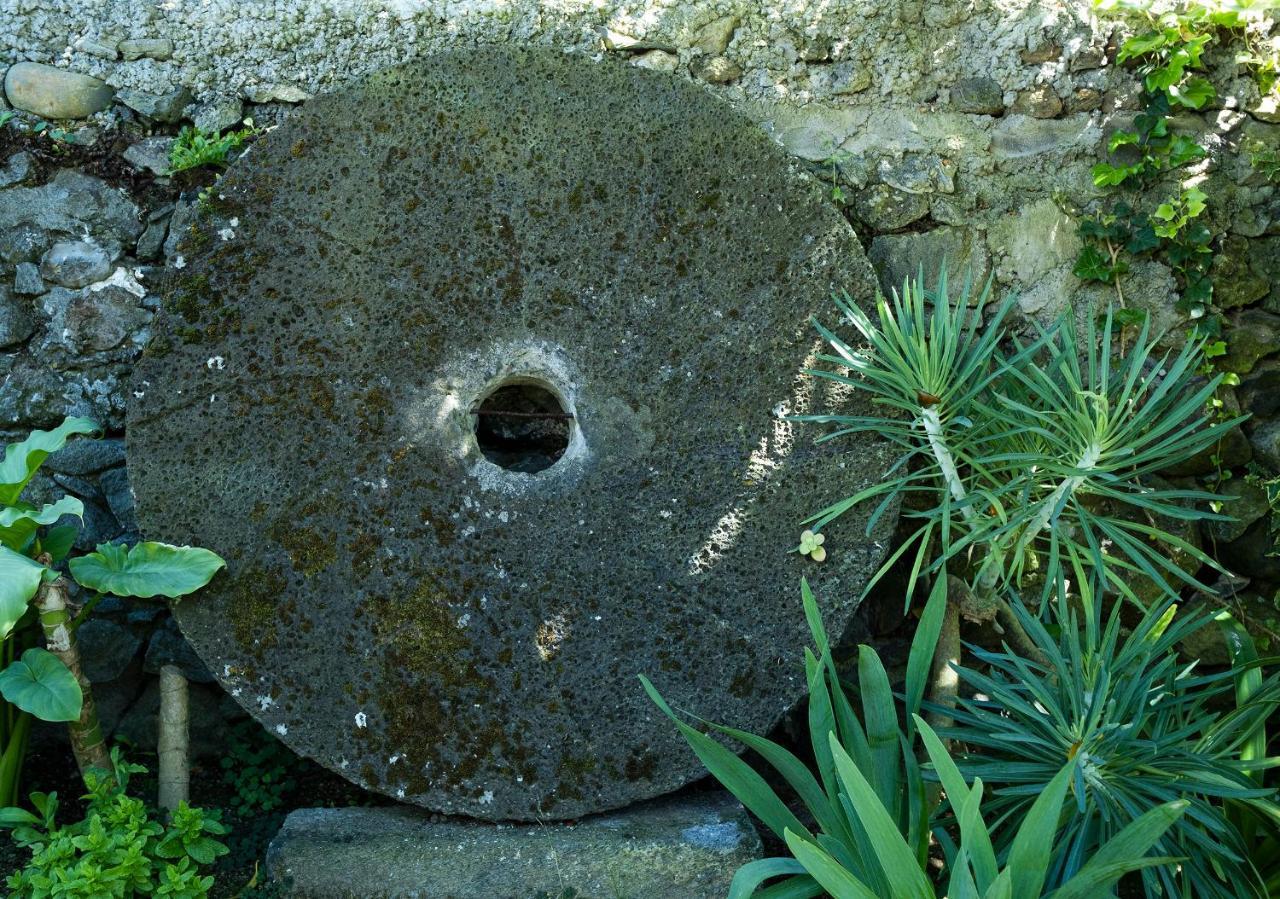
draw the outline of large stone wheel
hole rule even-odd
[[[808,317],[828,314],[833,289],[870,299],[876,282],[848,225],[756,126],[692,84],[635,68],[553,53],[486,52],[432,59],[382,74],[359,88],[318,99],[234,165],[183,240],[157,333],[137,371],[128,424],[130,470],[147,536],[208,546],[228,558],[228,572],[176,610],[184,631],[233,697],[289,745],[364,786],[441,811],[498,819],[567,819],[669,791],[702,774],[700,764],[643,694],[636,675],[646,672],[675,705],[754,731],[767,731],[805,692],[801,649],[810,642],[798,599],[801,575],[813,581],[832,632],[844,632],[886,537],[852,515],[828,530],[829,559],[820,565],[792,553],[805,516],[882,475],[887,453],[872,442],[815,447],[817,432],[782,419],[832,401],[801,369],[818,346]]]

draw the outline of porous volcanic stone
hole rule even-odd
[[[206,546],[226,556],[229,570],[175,612],[190,641],[234,697],[292,747],[367,787],[436,809],[495,819],[570,818],[667,792],[700,775],[702,767],[642,692],[635,676],[646,672],[673,703],[754,731],[767,731],[805,692],[801,649],[810,641],[797,595],[801,575],[812,579],[832,632],[844,633],[887,537],[854,514],[827,528],[829,559],[820,565],[793,553],[805,517],[882,476],[890,452],[872,439],[814,446],[821,429],[784,420],[785,413],[832,408],[822,380],[801,375],[818,346],[809,315],[830,315],[829,294],[840,288],[870,302],[876,281],[847,223],[758,128],[691,84],[633,67],[555,53],[494,52],[444,56],[378,75],[356,90],[317,99],[234,164],[183,235],[154,340],[136,369],[126,434],[140,530],[151,538]],[[475,440],[473,410],[494,386],[512,379],[544,383],[574,417],[564,458],[537,474],[507,471],[485,460]]]
[[[736,868],[761,856],[761,842],[744,808],[728,794],[716,792],[656,801],[571,824],[496,825],[453,820],[438,821],[419,811],[402,808],[303,809],[292,812],[271,844],[267,860],[268,875],[282,884],[284,896],[312,899],[359,899],[416,896],[444,899],[529,899],[539,896],[717,899],[726,895]]]

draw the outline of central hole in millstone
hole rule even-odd
[[[566,412],[560,400],[548,387],[533,381],[523,381],[516,383],[509,383],[494,390],[475,408],[475,436],[480,450],[488,461],[507,470],[534,474],[550,467],[562,457],[568,446],[573,416]]]

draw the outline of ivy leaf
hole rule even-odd
[[[1198,110],[1207,102],[1216,96],[1216,91],[1210,82],[1205,78],[1197,76],[1189,79],[1183,84],[1169,86],[1169,97],[1183,106]]]
[[[1108,148],[1110,152],[1114,152],[1124,146],[1137,144],[1139,140],[1139,135],[1133,132],[1117,131],[1111,137],[1108,142]]]
[[[1141,167],[1140,165],[1124,166],[1115,166],[1105,163],[1097,163],[1092,170],[1093,181],[1096,186],[1115,186],[1121,184],[1130,177],[1138,173]]]
[[[1141,325],[1147,318],[1147,314],[1146,310],[1123,307],[1112,310],[1112,315],[1113,321],[1118,325],[1122,327],[1133,327]]]
[[[1206,154],[1206,149],[1190,137],[1183,135],[1179,135],[1172,140],[1169,148],[1168,165],[1175,168],[1184,165],[1189,162],[1203,158]]]
[[[1130,254],[1136,255],[1153,250],[1160,245],[1159,239],[1149,222],[1134,230],[1130,238],[1127,242],[1125,248]]]
[[[0,466],[0,505],[8,506],[14,504],[31,478],[49,454],[61,448],[72,435],[98,434],[99,427],[91,419],[70,417],[52,431],[35,430],[25,440],[8,446]]]
[[[72,721],[80,718],[82,695],[80,686],[71,672],[53,653],[41,648],[31,648],[24,653],[21,659],[10,664],[0,675],[0,693],[10,703],[42,720],[54,722]]]
[[[1123,62],[1142,57],[1163,47],[1168,43],[1168,38],[1164,32],[1155,31],[1135,36],[1125,41],[1116,60]]]
[[[7,637],[26,610],[29,602],[35,594],[47,569],[38,563],[0,544],[0,638]]]
[[[220,556],[204,548],[178,547],[156,542],[142,542],[129,549],[115,544],[100,544],[95,552],[72,560],[69,564],[72,575],[78,583],[87,588],[112,595],[148,598],[160,595],[170,598],[178,598],[202,588],[225,563]]]
[[[1080,252],[1073,270],[1073,274],[1082,280],[1093,280],[1105,283],[1110,283],[1114,274],[1108,260],[1096,247],[1087,246]]]

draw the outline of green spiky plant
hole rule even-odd
[[[1079,627],[1076,612],[1063,602],[1056,611],[1057,634],[1019,604],[1015,610],[1038,652],[1033,660],[1006,650],[970,649],[979,666],[957,668],[964,689],[955,709],[947,708],[956,725],[939,731],[967,748],[959,769],[995,789],[989,808],[998,816],[1022,817],[1055,777],[1065,758],[1078,761],[1061,837],[1047,876],[1051,887],[1069,882],[1089,859],[1150,808],[1179,799],[1189,802],[1188,812],[1154,845],[1158,855],[1183,858],[1178,866],[1154,866],[1143,872],[1147,895],[1192,895],[1209,899],[1262,895],[1262,882],[1248,861],[1249,847],[1241,820],[1253,814],[1274,822],[1276,791],[1249,775],[1280,764],[1266,755],[1265,739],[1257,741],[1280,696],[1280,678],[1256,683],[1234,709],[1225,706],[1236,689],[1236,677],[1249,677],[1247,667],[1202,674],[1176,654],[1178,643],[1212,621],[1211,613],[1177,615],[1177,606],[1169,602],[1154,605],[1125,633],[1119,604],[1113,607],[1103,628]],[[1007,833],[999,834],[996,845],[1001,852],[1013,845]]]
[[[858,504],[877,503],[868,528],[900,497],[910,495],[922,509],[905,514],[919,524],[867,587],[914,547],[913,581],[918,573],[960,569],[977,598],[999,605],[1012,624],[1008,592],[1038,580],[1042,600],[1054,595],[1063,581],[1091,582],[1095,596],[1109,591],[1134,598],[1134,580],[1145,577],[1167,596],[1183,585],[1207,588],[1168,558],[1174,549],[1203,565],[1216,566],[1201,550],[1152,522],[1225,517],[1189,504],[1216,502],[1222,498],[1203,491],[1153,487],[1147,481],[1160,470],[1208,449],[1242,418],[1216,422],[1200,414],[1222,377],[1197,383],[1203,344],[1188,340],[1177,352],[1163,352],[1145,320],[1126,352],[1119,352],[1120,331],[1110,310],[1080,327],[1068,315],[1030,340],[1020,340],[1005,326],[1014,300],[1000,302],[985,323],[991,284],[975,296],[969,279],[953,297],[945,271],[932,291],[918,280],[906,282],[900,295],[878,300],[874,320],[845,294],[836,304],[856,336],[848,339],[814,321],[835,352],[819,358],[834,367],[808,372],[870,394],[881,414],[854,417],[833,412],[800,417],[837,426],[823,441],[863,432],[884,436],[902,449],[886,480],[824,509],[806,522],[815,533]]]
[[[734,876],[729,899],[803,899],[828,893],[838,899],[891,899],[938,896],[928,872],[933,799],[917,758],[922,746],[959,814],[960,845],[947,854],[946,895],[956,899],[1040,896],[1045,885],[1064,799],[1079,765],[1068,759],[1030,810],[1003,823],[1018,829],[1001,867],[992,833],[981,812],[982,782],[967,783],[933,729],[918,715],[946,601],[945,581],[938,579],[927,603],[909,655],[901,723],[888,678],[876,652],[865,645],[859,652],[860,709],[856,709],[838,678],[820,613],[806,582],[802,584],[803,605],[817,651],[805,649],[805,665],[810,693],[809,734],[818,772],[817,778],[793,753],[764,738],[710,722],[698,723],[750,748],[781,775],[816,822],[807,828],[755,770],[722,744],[678,715],[644,676],[640,678],[651,699],[674,722],[707,769],[788,846],[794,857],[765,859],[745,864]],[[1181,816],[1186,804],[1176,800],[1154,806],[1088,859],[1074,877],[1051,894],[1057,899],[1082,899],[1103,894],[1127,872],[1174,860],[1142,857]]]

